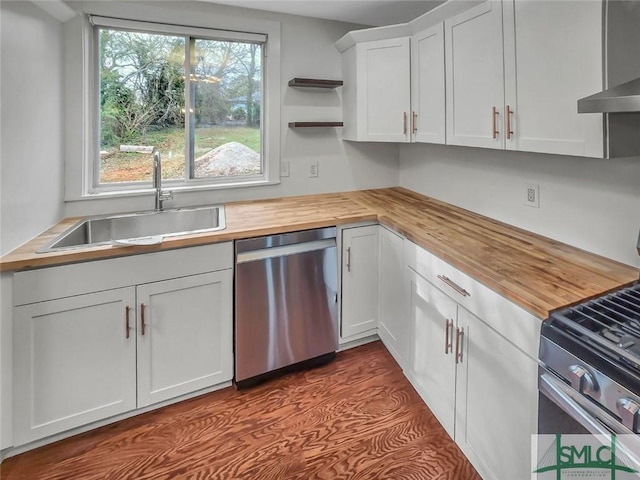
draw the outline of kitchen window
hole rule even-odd
[[[273,182],[279,158],[269,139],[279,136],[279,114],[270,121],[266,86],[268,69],[277,66],[267,65],[267,34],[208,29],[90,16],[92,31],[93,71],[90,75],[93,88],[89,113],[93,119],[87,150],[87,194],[122,193],[145,190],[151,187],[153,169],[152,150],[157,149],[161,153],[163,182],[175,190],[239,186]]]

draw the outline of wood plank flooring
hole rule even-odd
[[[144,414],[5,460],[1,467],[1,480],[144,479],[300,479],[357,479],[480,480],[479,476],[406,380],[400,369],[379,341],[338,354],[336,360],[322,367],[289,375],[241,392],[230,388]]]

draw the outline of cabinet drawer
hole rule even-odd
[[[124,287],[167,279],[233,268],[233,247],[231,242],[215,244],[129,256],[19,272],[14,275],[14,306]]]
[[[454,300],[461,306],[479,318],[502,335],[532,358],[537,358],[541,320],[517,305],[457,269],[429,252],[410,241],[405,241],[405,264],[430,282]]]

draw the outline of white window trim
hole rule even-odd
[[[169,29],[174,28],[182,34],[191,34],[195,36],[223,36],[232,40],[238,31],[241,35],[234,39],[247,39],[248,35],[241,32],[251,32],[258,38],[267,38],[265,54],[268,59],[263,66],[264,97],[262,101],[265,114],[262,140],[264,160],[262,178],[251,177],[226,180],[204,179],[187,183],[167,181],[166,185],[176,192],[203,191],[280,184],[281,73],[281,45],[280,22],[248,18],[213,15],[199,21],[207,25],[199,26],[197,21],[181,19],[179,15],[172,15],[167,24],[162,19],[150,18],[148,22],[132,18],[122,20],[121,29],[125,22],[138,28],[155,24],[161,27],[160,31],[170,33]],[[95,14],[94,20],[121,22],[99,11],[92,12],[86,10],[81,17],[82,43],[82,94],[81,119],[67,111],[67,155],[65,200],[71,201],[110,197],[147,195],[153,193],[153,187],[132,188],[106,187],[94,188],[93,178],[98,145],[97,104],[97,77],[93,27],[87,15]],[[77,134],[74,129],[80,123],[82,133],[81,148],[77,148]],[[67,95],[73,95],[79,85],[67,84]],[[78,74],[74,67],[67,56],[68,73]],[[79,54],[77,50],[68,52],[70,56]],[[194,26],[184,27],[179,24],[189,24]],[[69,43],[72,35],[66,36]],[[88,2],[89,9],[93,6]]]

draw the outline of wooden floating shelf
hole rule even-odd
[[[343,122],[289,122],[288,126],[291,128],[299,128],[320,127],[343,127]]]
[[[288,86],[298,87],[317,88],[333,89],[343,85],[343,81],[341,80],[312,79],[308,78],[294,78],[289,81]]]

